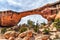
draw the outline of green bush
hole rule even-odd
[[[42,23],[40,24],[44,26],[47,24],[44,22]]]
[[[15,31],[11,28],[7,28],[7,31]],[[18,29],[17,28],[17,30],[18,30]]]
[[[34,31],[37,32],[39,31],[39,26],[37,25],[34,26]]]
[[[19,31],[21,33],[25,31],[27,31],[27,27],[21,27]]]
[[[1,31],[2,35],[3,34],[7,31],[6,28],[2,28]]]
[[[58,29],[60,29],[60,19],[56,19],[54,22],[54,25],[52,25]]]
[[[46,28],[43,30],[44,34],[49,34],[49,30],[50,29]]]
[[[54,22],[60,22],[60,19],[55,19]]]
[[[35,25],[33,21],[29,20],[28,19],[27,23],[29,27],[29,29],[33,28],[34,24]]]

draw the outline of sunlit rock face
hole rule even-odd
[[[60,19],[60,13],[59,11],[55,18],[56,19]]]
[[[18,14],[16,13],[18,12],[8,11],[3,11],[5,12],[0,12],[0,16],[1,14],[0,19],[0,25],[3,26],[12,26],[17,25],[18,22],[20,18]]]
[[[57,12],[58,9],[59,11],[60,7],[59,9],[60,5],[59,7],[60,3],[60,2],[56,2],[58,3],[50,4],[46,5],[40,8],[32,10],[21,12],[15,12],[10,10],[6,11],[1,11],[0,14],[0,25],[3,26],[9,26],[7,27],[17,25],[18,23],[21,19],[22,18],[29,15],[38,14],[40,15],[49,21],[52,21],[50,20],[55,19]]]

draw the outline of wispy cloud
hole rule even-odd
[[[34,9],[42,6],[45,4],[55,2],[58,0],[0,0],[0,4],[1,8],[0,6],[1,9],[0,10],[4,8],[7,9],[9,9],[17,11],[21,11]]]
[[[8,4],[11,5],[17,6],[22,5],[20,2],[17,2],[13,0],[7,0]]]

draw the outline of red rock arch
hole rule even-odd
[[[51,19],[55,19],[56,13],[57,12],[56,5],[58,5],[56,2],[56,4],[50,5],[46,5],[40,8],[39,8],[32,10],[21,12],[15,12],[10,10],[8,11],[4,11],[0,12],[0,26],[12,26],[17,25],[17,24],[21,19],[21,18],[26,16],[29,15],[37,14],[42,15],[42,17],[46,18],[49,22]],[[58,9],[60,9],[59,7]],[[60,2],[59,1],[59,3],[60,3]],[[53,8],[52,9],[52,7],[53,7]]]
[[[45,9],[42,11],[38,10],[34,10],[22,12],[18,12],[8,11],[0,12],[3,14],[0,14],[1,15],[0,18],[0,25],[3,26],[12,26],[17,25],[17,24],[21,19],[21,18],[29,15],[38,14],[43,16],[41,17],[43,17],[50,21],[52,18],[53,20],[55,16],[55,12],[54,14],[51,14],[51,10],[49,9]],[[50,18],[50,16],[51,16],[51,17]]]

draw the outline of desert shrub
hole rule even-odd
[[[8,28],[5,30],[10,31],[15,31],[11,28]]]
[[[54,22],[54,25],[52,25],[58,29],[60,29],[60,19],[56,19]]]
[[[40,24],[44,26],[47,24],[44,22],[42,23]]]
[[[33,25],[35,23],[33,21],[29,20],[27,22],[28,25]]]
[[[25,31],[27,31],[27,27],[21,27],[19,30],[20,34],[21,33]]]
[[[34,27],[34,31],[37,32],[39,31],[39,27],[37,23]]]
[[[44,34],[49,34],[49,28],[46,28],[43,30]]]
[[[28,19],[27,23],[29,27],[29,29],[33,28],[34,24],[35,25],[33,21],[29,20]]]
[[[6,28],[2,28],[1,31],[2,35],[3,34],[7,31]]]
[[[59,17],[58,19],[55,19],[54,22],[60,22],[60,21]]]

